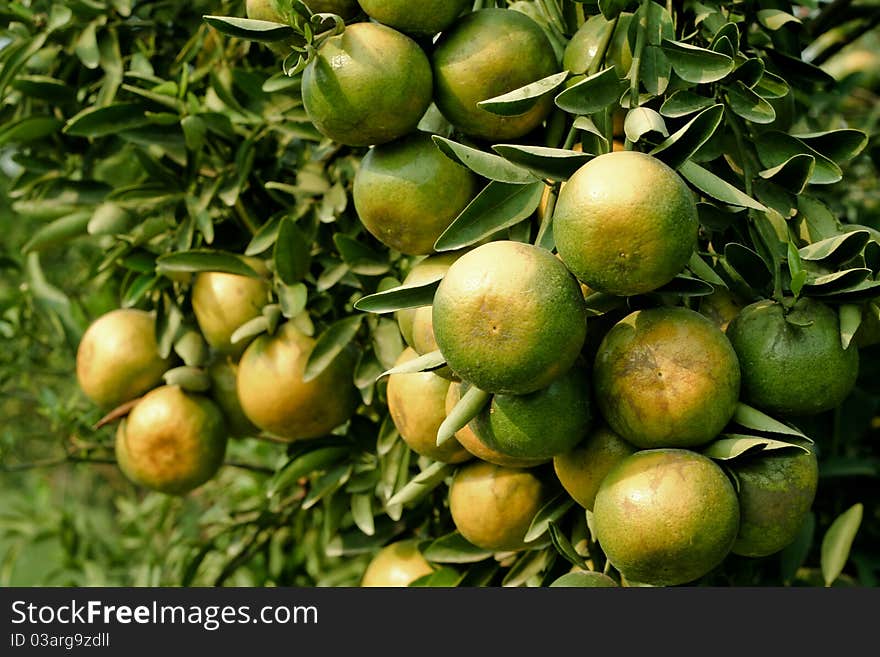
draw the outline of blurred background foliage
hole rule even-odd
[[[331,504],[266,511],[265,489],[272,472],[286,456],[280,446],[256,440],[231,443],[228,466],[212,481],[183,499],[137,490],[111,465],[112,426],[92,430],[100,415],[77,389],[74,373],[75,347],[89,320],[136,296],[137,273],[107,268],[103,242],[95,238],[49,243],[25,255],[23,249],[52,218],[35,205],[16,204],[11,186],[25,168],[35,185],[56,174],[60,183],[51,198],[75,208],[103,192],[77,181],[129,180],[132,200],[151,190],[162,209],[158,219],[187,226],[168,235],[184,241],[196,231],[211,232],[212,247],[242,253],[248,244],[240,240],[292,203],[296,214],[314,213],[315,255],[320,262],[319,290],[341,284],[323,305],[329,322],[337,313],[332,304],[347,304],[358,295],[358,281],[339,256],[321,222],[329,214],[345,214],[345,195],[330,191],[349,183],[352,163],[296,138],[312,132],[296,100],[296,81],[279,76],[279,59],[265,46],[219,36],[202,21],[203,14],[244,16],[244,1],[192,1],[80,0],[64,3],[0,0],[0,211],[0,585],[355,585],[374,545],[394,534],[394,521],[378,526],[369,546],[325,550],[343,512]],[[863,350],[858,388],[840,410],[800,424],[824,454],[815,512],[817,537],[842,512],[859,501],[867,510],[841,582],[876,586],[879,531],[880,352],[875,345]],[[880,31],[876,27],[853,40],[844,32],[828,37],[835,53],[821,65],[840,82],[833,90],[798,100],[799,119],[816,129],[859,128],[871,136],[867,149],[844,166],[843,180],[814,192],[844,221],[880,230],[880,54]],[[26,15],[38,15],[59,27],[35,26],[32,56],[20,63],[35,86],[48,71],[64,85],[43,84],[41,102],[60,105],[67,119],[102,95],[152,103],[152,123],[135,127],[128,140],[85,141],[59,132],[50,151],[23,153],[2,138],[17,109],[7,103],[14,62],[23,59],[2,27]],[[205,123],[178,137],[188,142],[205,138],[205,131],[220,135],[197,163],[168,169],[182,145],[172,130],[163,142],[163,122],[193,111]],[[766,562],[741,560],[734,583],[755,584],[777,581]],[[818,577],[820,541],[812,539],[802,560],[812,568],[801,582]],[[182,198],[223,198],[194,210]],[[166,180],[166,188],[136,189],[143,179]],[[340,218],[337,230],[354,232],[356,220]],[[267,179],[288,184],[290,189],[262,187]],[[265,82],[273,76],[276,92],[267,94]],[[201,213],[211,212],[210,230]]]

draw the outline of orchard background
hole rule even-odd
[[[0,1],[0,567],[0,585],[355,585],[378,548],[403,535],[424,538],[439,568],[423,585],[545,585],[584,557],[571,552],[587,531],[581,510],[559,501],[541,512],[541,546],[497,561],[454,540],[440,481],[448,474],[402,446],[388,415],[380,373],[392,367],[404,344],[391,315],[356,310],[360,297],[400,284],[411,259],[384,246],[365,231],[352,207],[351,185],[365,148],[342,146],[323,138],[307,118],[298,91],[305,48],[280,58],[250,24],[203,17],[245,17],[245,2],[102,0],[64,2]],[[730,184],[775,209],[807,198],[813,209],[782,221],[832,222],[869,231],[860,279],[842,267],[809,288],[861,304],[861,324],[880,321],[874,286],[880,266],[880,145],[876,138],[880,109],[880,4],[873,0],[821,2],[547,2],[477,2],[525,12],[544,28],[559,54],[586,17],[639,10],[677,17],[676,47],[649,42],[636,86],[641,104],[658,111],[626,124],[628,142],[647,152],[675,136],[666,153],[710,167],[729,160],[727,182],[704,192],[730,202]],[[359,355],[356,379],[362,408],[331,442],[283,444],[256,436],[230,439],[225,464],[211,481],[185,497],[162,495],[133,485],[117,470],[113,452],[114,421],[98,426],[103,415],[79,390],[73,369],[77,344],[92,319],[121,306],[158,310],[161,345],[172,350],[181,325],[193,326],[189,308],[178,303],[194,269],[229,265],[233,253],[271,260],[278,276],[276,309],[267,315],[268,328],[282,316],[310,324],[327,353],[354,345]],[[878,347],[865,337],[857,386],[841,406],[796,424],[820,446],[820,481],[812,513],[795,544],[763,560],[731,557],[703,583],[714,585],[876,585],[880,563],[880,396]],[[580,125],[585,145],[610,149],[600,117],[629,104],[628,82],[602,77],[590,91],[600,104],[573,96],[528,143],[559,148],[573,116],[596,119]],[[721,272],[754,289],[778,266],[796,280],[803,264],[785,246],[779,262],[760,227],[743,236],[753,246],[727,253]],[[742,33],[725,26],[729,48],[743,47],[775,72],[760,96],[744,85],[717,86],[719,25],[746,25]],[[692,67],[709,82],[699,89],[725,99],[723,118],[701,106],[660,109],[672,92],[658,82],[663,65],[676,81]],[[509,240],[534,241],[541,224],[536,205],[515,208],[520,220],[479,218],[486,236],[501,228]],[[760,134],[771,129],[792,135],[845,131],[780,157],[760,150]],[[764,186],[739,183],[737,160],[752,142],[759,145]],[[669,294],[697,300],[721,278],[706,265]],[[700,216],[721,231],[743,208],[717,203]],[[429,112],[426,128],[454,139],[453,130]],[[435,487],[424,491],[406,485],[427,470]],[[301,46],[316,36],[300,20],[295,31]],[[495,160],[482,164],[481,175],[498,173]],[[348,449],[317,455],[316,450],[338,443]]]

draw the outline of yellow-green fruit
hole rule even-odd
[[[464,10],[472,4],[471,0],[359,0],[359,4],[372,19],[406,33],[418,36],[431,36],[449,27]]]
[[[249,420],[242,409],[238,396],[237,388],[238,366],[227,358],[221,358],[212,363],[207,369],[211,380],[211,396],[226,418],[227,426],[231,436],[240,436],[255,435],[259,433],[259,429]]]
[[[595,498],[601,484],[605,477],[615,465],[636,451],[634,447],[625,441],[607,427],[601,426],[595,430],[579,445],[567,452],[553,458],[554,469],[562,486],[576,502],[585,508],[592,511],[594,507]]]
[[[510,241],[496,241],[482,245],[462,256],[452,264],[438,287],[433,304],[433,325],[435,338],[448,365],[457,376],[482,390],[493,393],[526,394],[547,386],[571,367],[578,356],[586,336],[586,309],[579,284],[556,256],[541,247]]]
[[[159,384],[172,363],[171,358],[163,359],[159,354],[155,331],[155,318],[152,313],[135,309],[118,309],[102,315],[90,324],[79,343],[76,359],[76,374],[79,387],[90,400],[101,408],[111,408],[135,398]]]
[[[610,577],[602,573],[590,571],[578,571],[564,574],[549,584],[550,587],[616,587],[619,585]]]
[[[248,264],[262,276],[258,278],[220,272],[201,272],[196,275],[191,292],[191,304],[198,325],[208,345],[219,354],[237,357],[244,351],[249,341],[244,340],[234,344],[230,340],[234,332],[246,322],[260,315],[264,306],[268,303],[271,288],[268,279],[263,277],[267,272],[265,265],[257,259],[249,259]]]
[[[738,403],[741,377],[736,353],[724,333],[707,318],[694,311],[684,308],[664,307],[633,312],[625,317],[608,332],[599,347],[594,364],[595,397],[600,411],[611,428],[627,441],[639,448],[670,447],[691,447],[705,444],[717,436],[731,419]]]
[[[123,473],[134,483],[163,493],[179,495],[184,494],[200,486],[212,478],[223,463],[227,441],[227,434],[222,413],[210,399],[202,395],[187,393],[178,386],[162,386],[151,391],[138,402],[117,430],[115,448],[118,464]]]
[[[788,311],[780,304],[771,300],[763,300],[746,306],[728,326],[727,334],[738,356],[742,370],[742,395],[744,401],[770,413],[785,415],[810,415],[830,410],[843,402],[855,385],[859,367],[858,348],[852,343],[844,350],[841,344],[838,312],[818,300],[802,297]]]
[[[420,286],[441,279],[448,270],[450,265],[461,256],[461,252],[453,252],[433,255],[423,258],[411,268],[403,280],[402,285],[409,286]],[[418,308],[409,308],[396,311],[395,316],[402,335],[407,345],[414,347],[413,330],[413,321]]]
[[[445,402],[450,382],[430,372],[418,372],[416,373],[395,373],[388,376],[387,393],[387,402],[390,415],[402,438],[412,450],[418,454],[434,460],[449,463],[459,463],[472,457],[454,438],[437,447],[436,441],[438,429],[446,417]],[[396,367],[418,356],[412,348],[406,348],[396,360]]]
[[[563,68],[575,75],[582,75],[588,72],[595,58],[599,53],[602,42],[607,36],[607,30],[614,30],[605,59],[605,64],[597,70],[600,70],[609,64],[613,65],[617,74],[621,78],[626,77],[632,64],[632,53],[627,39],[632,13],[622,12],[616,22],[607,21],[600,13],[590,17],[571,38],[566,46],[563,56]]]
[[[359,393],[353,383],[353,377],[356,359],[351,350],[344,350],[316,377],[308,381],[304,381],[305,367],[316,341],[304,334],[290,321],[278,328],[274,335],[262,335],[252,342],[242,356],[238,367],[237,390],[241,407],[248,419],[261,429],[288,441],[321,437],[349,419],[357,408]]]
[[[741,512],[739,533],[732,549],[735,554],[750,557],[763,557],[778,552],[794,541],[814,501],[818,484],[818,461],[812,450],[808,452],[786,448],[733,460],[729,464],[739,483],[738,493]]]
[[[736,538],[739,525],[739,504],[733,485],[721,468],[710,459],[695,452],[679,449],[657,449],[637,452],[617,464],[605,478],[596,497],[593,520],[598,542],[612,564],[627,580],[658,586],[678,585],[696,580],[720,565],[728,554]]]
[[[246,5],[246,15],[248,19],[270,21],[280,23],[285,23],[284,19],[280,12],[274,7],[271,0],[247,0]]]
[[[393,142],[373,147],[363,158],[355,176],[353,186],[353,200],[360,221],[369,232],[386,246],[408,255],[424,255],[432,252],[437,239],[474,197],[477,191],[477,178],[471,171],[447,157],[436,146],[428,133],[418,131]]]
[[[452,520],[463,537],[477,547],[493,551],[515,551],[527,547],[524,537],[536,513],[546,501],[546,488],[542,481],[529,470],[509,468],[483,462],[475,462],[463,466],[457,471],[450,486],[449,505]]]
[[[492,449],[507,455],[519,458],[548,460],[571,449],[587,435],[592,423],[591,394],[590,382],[585,369],[575,365],[544,388],[525,395],[493,395],[490,401],[470,423],[471,428],[481,441]]]
[[[372,559],[364,572],[361,582],[361,587],[407,587],[414,581],[433,572],[433,568],[418,550],[418,541],[411,539],[406,539],[391,544],[381,549]]]
[[[321,44],[316,55],[304,70],[302,78],[302,98],[306,113],[316,128],[326,137],[347,146],[365,146],[386,143],[414,131],[432,100],[433,83],[430,62],[419,46],[409,37],[389,27],[377,23],[363,22],[349,25],[341,35],[331,37]]]
[[[434,100],[439,110],[458,130],[470,136],[495,141],[519,138],[537,128],[553,108],[553,95],[548,94],[523,113],[511,116],[495,114],[479,106],[479,102],[499,96],[556,73],[559,68],[553,48],[539,25],[525,14],[504,9],[484,9],[459,18],[438,40],[432,59],[435,83]]]
[[[483,461],[511,468],[526,468],[535,466],[548,461],[546,458],[534,459],[513,457],[502,453],[486,445],[475,433],[469,424],[455,433],[455,437],[462,446],[474,456]],[[460,399],[460,390],[461,384],[457,382],[451,382],[446,399],[446,412],[448,416]]]
[[[694,195],[676,172],[657,158],[635,151],[617,151],[598,156],[577,170],[560,192],[553,217],[553,231],[559,255],[568,268],[595,291],[624,296],[645,293],[661,287],[673,279],[686,265],[696,245],[699,225]]]

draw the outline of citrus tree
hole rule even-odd
[[[59,538],[64,565],[48,581],[63,583],[424,586],[875,585],[878,567],[877,347],[880,337],[880,209],[877,192],[877,2],[566,0],[494,2],[264,0],[175,2],[19,0],[0,4],[0,152],[5,194],[2,306],[4,414],[2,466],[10,471],[75,464],[81,505],[61,516],[34,512],[51,506],[35,478],[0,529],[8,565],[48,536]]]

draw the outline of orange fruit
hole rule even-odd
[[[418,550],[418,541],[414,539],[406,539],[389,544],[376,553],[365,569],[360,585],[362,587],[406,587],[414,581],[425,575],[433,573],[433,568]]]
[[[227,434],[222,413],[210,399],[202,395],[184,392],[179,386],[162,386],[151,391],[139,400],[117,430],[115,448],[118,464],[123,473],[134,483],[163,493],[179,495],[184,494],[200,486],[212,478],[223,463],[227,440]]]
[[[356,358],[352,349],[343,350],[316,378],[304,381],[305,368],[316,341],[304,334],[290,321],[280,326],[274,335],[263,334],[256,338],[244,352],[238,366],[237,391],[242,410],[248,419],[259,428],[278,437],[290,440],[310,439],[326,435],[349,419],[355,411],[360,398],[353,381]]]
[[[746,306],[729,324],[727,334],[738,356],[742,370],[742,400],[765,411],[782,415],[810,415],[830,410],[840,405],[854,387],[859,371],[859,349],[852,343],[844,350],[841,344],[838,312],[820,301],[804,297],[800,299],[789,309],[772,300],[762,300]]]
[[[431,66],[427,56],[411,38],[387,26],[370,22],[350,24],[342,34],[331,37],[321,44],[316,54],[303,71],[302,82],[302,98],[306,114],[317,130],[330,139],[348,146],[365,146],[386,143],[414,131],[432,101],[433,85]]]
[[[420,286],[441,279],[445,274],[451,264],[460,257],[461,252],[445,252],[447,253],[434,254],[421,259],[412,266],[402,281],[402,285],[409,286]],[[407,345],[414,347],[413,326],[415,316],[418,308],[407,308],[395,312],[395,317],[402,335]]]
[[[387,393],[387,402],[390,415],[403,440],[416,453],[431,459],[448,463],[456,463],[468,460],[472,456],[453,438],[440,446],[436,445],[438,429],[446,417],[446,398],[450,382],[431,372],[418,372],[416,373],[395,373],[388,376]],[[401,354],[394,365],[400,365],[416,357],[416,352],[408,347]]]
[[[561,189],[553,217],[553,231],[559,256],[576,277],[596,291],[623,296],[645,293],[661,287],[672,280],[686,265],[696,245],[699,223],[694,195],[674,170],[656,158],[636,151],[617,151],[598,156],[578,169]]]
[[[526,394],[547,386],[571,367],[578,356],[586,335],[586,313],[582,293],[576,280],[560,261],[546,249],[514,241],[496,241],[482,245],[463,255],[452,264],[438,287],[433,304],[433,328],[437,343],[451,370],[463,380],[487,392],[514,394]]]
[[[739,533],[732,549],[733,553],[749,557],[763,557],[778,552],[794,541],[814,501],[818,485],[818,460],[812,448],[809,452],[786,448],[769,452],[761,452],[731,461],[729,465],[739,483],[738,494],[741,512]]]
[[[546,488],[543,482],[529,470],[509,468],[483,462],[475,462],[461,466],[454,476],[449,492],[449,507],[452,519],[457,529],[467,541],[478,547],[496,552],[521,550],[527,547],[524,538],[536,513],[546,501]]]
[[[584,368],[574,366],[543,388],[525,395],[495,394],[484,408],[470,423],[470,427],[483,444],[500,453],[521,459],[548,460],[571,449],[588,434],[592,420],[590,381]]]
[[[386,246],[408,255],[422,255],[432,253],[437,239],[474,197],[478,189],[477,178],[472,172],[444,155],[435,145],[429,134],[417,131],[396,141],[371,148],[361,161],[353,182],[353,200],[360,221],[369,232]]]
[[[597,540],[613,566],[628,580],[656,586],[678,585],[696,580],[720,565],[729,553],[737,536],[740,510],[735,489],[723,470],[709,458],[695,452],[679,449],[656,449],[639,451],[619,462],[605,477],[596,496],[593,519]]]
[[[662,307],[633,312],[615,325],[606,335],[598,349],[593,372],[597,404],[609,426],[623,438],[638,448],[669,447],[690,447],[705,444],[717,436],[731,419],[738,403],[741,377],[736,353],[724,333],[704,316],[685,308]]]
[[[106,409],[115,407],[140,395],[155,387],[161,382],[163,374],[171,367],[172,359],[160,357],[155,332],[155,318],[153,313],[136,309],[117,309],[104,314],[91,323],[81,338],[76,355],[76,375],[78,384],[83,393],[96,405]]]
[[[599,426],[583,442],[567,452],[555,456],[553,460],[554,469],[562,486],[577,503],[588,510],[593,510],[596,495],[604,478],[616,464],[636,451],[634,447],[625,441],[606,426]]]
[[[449,27],[463,11],[472,5],[471,0],[359,0],[361,8],[374,20],[411,35],[422,36],[431,36]]]
[[[269,271],[263,262],[255,258],[248,258],[247,262],[262,277],[258,278],[221,272],[199,272],[195,277],[191,292],[191,305],[200,330],[208,345],[219,354],[239,357],[247,346],[249,339],[233,344],[231,340],[232,335],[244,323],[259,316],[263,308],[270,300],[271,285],[267,277]]]
[[[549,587],[617,587],[618,585],[611,577],[599,572],[579,570],[574,572],[567,573],[559,577],[549,584]]]
[[[469,424],[455,433],[455,437],[462,446],[474,456],[483,461],[502,466],[516,468],[526,468],[535,466],[550,460],[545,458],[535,459],[514,457],[500,452],[487,445],[478,437]],[[446,399],[446,413],[449,414],[460,399],[460,391],[461,383],[451,381]]]
[[[505,9],[484,9],[462,16],[438,39],[432,59],[435,83],[434,101],[437,107],[450,123],[463,133],[473,137],[495,141],[519,138],[538,127],[553,108],[553,95],[546,95],[527,111],[513,116],[501,116],[478,106],[478,102],[502,95],[558,72],[559,68],[553,48],[539,25],[525,14]]]

